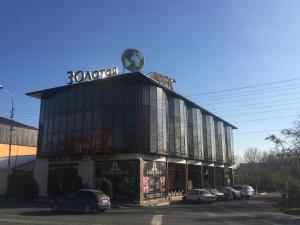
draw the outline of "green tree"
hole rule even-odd
[[[110,197],[111,199],[113,196],[113,190],[112,185],[110,181],[111,180],[105,179],[107,178],[102,178],[100,186],[100,190]]]

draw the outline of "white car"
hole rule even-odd
[[[232,187],[234,188],[239,191],[240,191],[241,197],[241,199],[251,199],[254,194],[254,189],[250,186],[237,185]]]
[[[200,202],[205,203],[215,202],[217,199],[217,197],[209,192],[208,190],[204,189],[191,189],[188,194],[184,195],[183,199],[186,201]]]

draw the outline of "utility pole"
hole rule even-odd
[[[14,108],[14,99],[12,94],[1,85],[0,84],[0,89],[2,89],[11,99],[11,103],[10,120],[10,126],[9,143],[9,148],[8,159],[7,176],[7,186],[6,193],[7,195],[9,190],[8,184],[9,186],[9,177],[11,174],[11,170],[10,166],[11,162],[11,156],[12,144],[13,126]]]

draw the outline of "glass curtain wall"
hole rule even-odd
[[[216,160],[219,162],[224,162],[226,158],[225,159],[226,154],[226,150],[225,135],[225,130],[224,123],[220,121],[215,121],[215,125],[216,139]]]
[[[203,118],[203,125],[204,147],[204,157],[206,160],[215,161],[216,157],[216,152],[215,133],[214,118],[210,115],[205,115]]]
[[[169,154],[175,156],[187,157],[188,156],[187,145],[187,109],[186,105],[183,100],[176,98],[171,98],[171,96],[168,100],[169,104]]]
[[[99,84],[90,82],[84,86],[75,86],[41,100],[39,148],[39,155],[56,155],[70,153],[86,153],[109,152],[113,151],[120,152],[137,152],[137,102],[138,90],[136,86],[113,85]]]
[[[142,152],[160,153],[162,154],[167,153],[167,120],[168,104],[167,97],[164,91],[160,87],[145,85],[142,88],[142,122],[141,120],[142,128]]]
[[[233,150],[234,152],[233,146],[233,142],[232,127],[228,126],[226,126],[226,148],[227,152],[226,157],[227,155],[226,162],[229,163],[234,163],[234,159]]]
[[[204,154],[203,153],[203,143],[202,114],[200,110],[201,109],[192,108],[188,108],[188,148],[189,156],[190,158],[199,159],[203,159]]]

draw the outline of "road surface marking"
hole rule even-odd
[[[149,225],[161,225],[162,223],[162,221],[163,215],[154,215],[151,221],[151,224]]]

